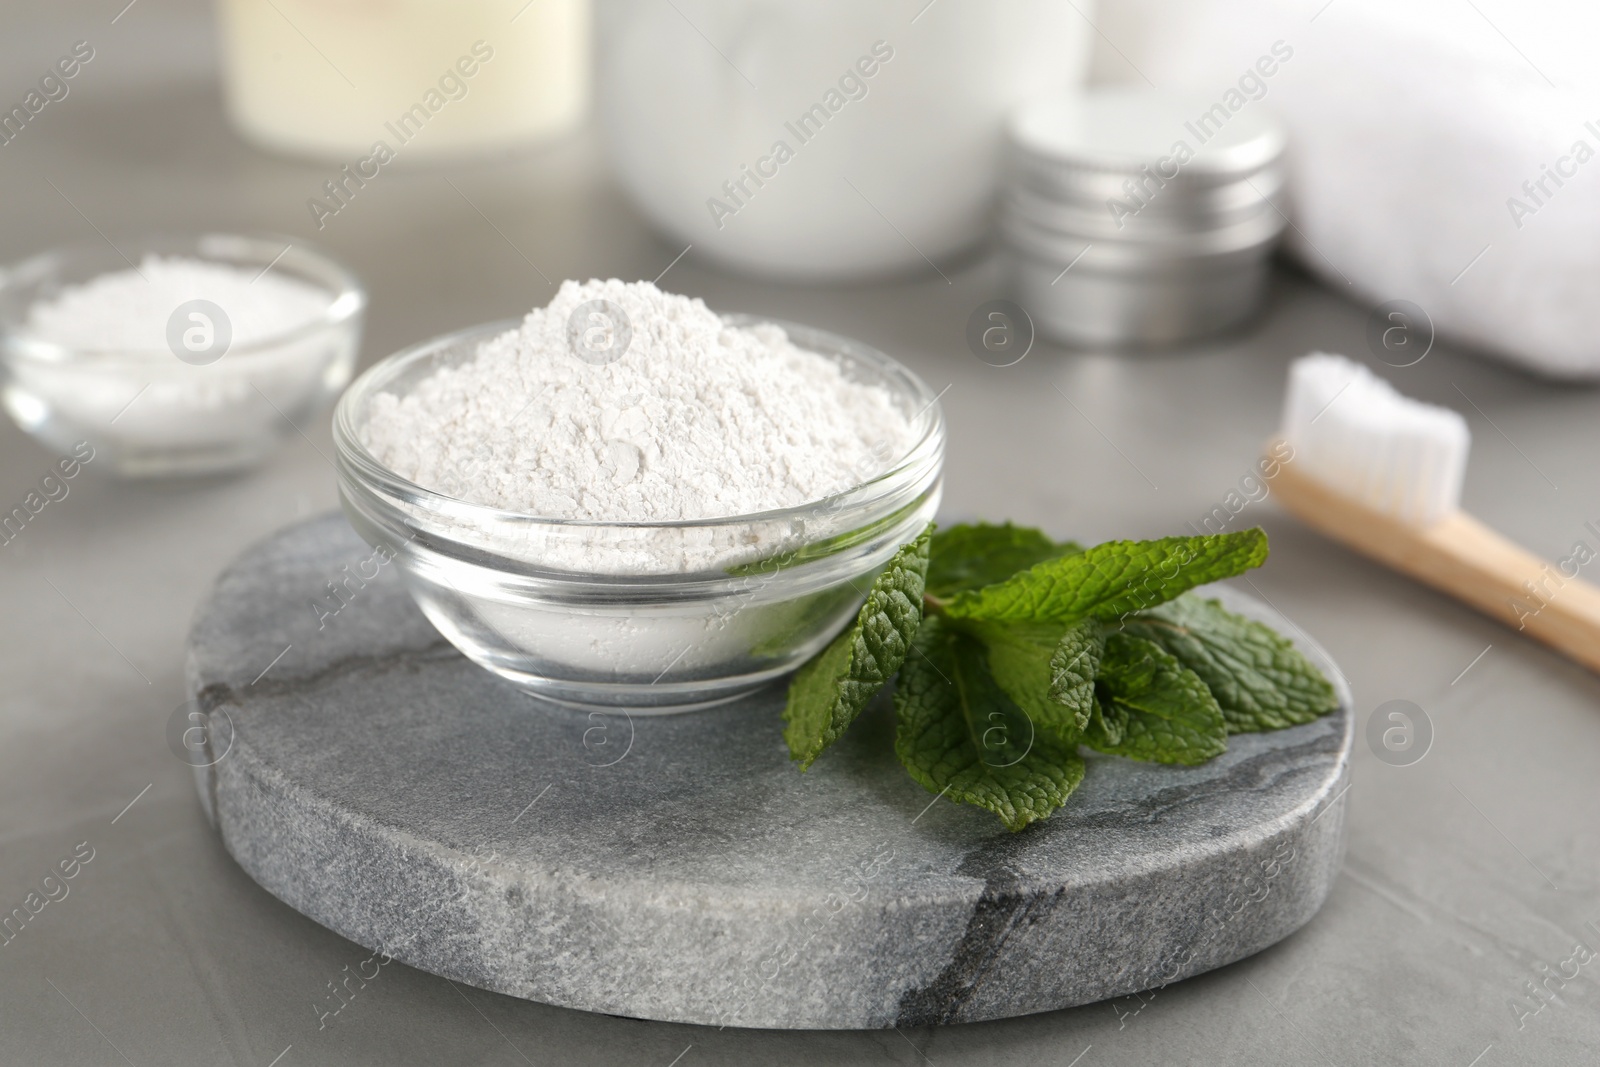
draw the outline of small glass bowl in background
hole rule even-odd
[[[687,710],[736,698],[796,668],[823,648],[857,613],[873,576],[931,520],[939,502],[945,429],[937,397],[918,377],[882,352],[835,335],[779,321],[795,344],[836,360],[852,380],[884,387],[914,426],[916,442],[904,456],[885,457],[882,472],[863,472],[863,483],[830,498],[799,507],[727,518],[656,523],[610,523],[551,519],[505,511],[428,491],[382,466],[363,445],[362,434],[373,398],[383,392],[403,397],[437,369],[470,362],[482,342],[519,325],[509,321],[466,329],[396,353],[364,372],[338,402],[333,427],[343,508],[359,535],[394,556],[415,601],[442,634],[470,659],[531,693],[567,704],[649,711]],[[768,320],[728,315],[729,325],[748,326]]]
[[[329,406],[352,375],[367,296],[353,275],[335,261],[286,237],[206,234],[156,237],[134,242],[87,244],[53,250],[0,270],[0,399],[17,424],[54,450],[65,452],[85,439],[95,447],[95,469],[130,477],[209,473],[249,466],[264,458],[286,437]],[[149,254],[203,260],[263,273],[269,269],[305,283],[327,294],[322,313],[277,335],[231,345],[216,361],[198,365],[179,358],[171,348],[93,350],[64,346],[30,332],[29,311],[35,303],[110,272],[125,271]]]

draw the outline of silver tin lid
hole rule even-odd
[[[1235,113],[1214,99],[1115,88],[1076,96],[1045,98],[1019,109],[1008,126],[1015,181],[1051,198],[1097,202],[1126,193],[1123,183],[1132,179],[1147,188],[1180,197],[1203,194],[1217,186],[1245,182],[1281,161],[1287,142],[1284,127],[1264,106],[1250,101]]]
[[[1287,224],[1285,128],[1260,102],[1244,100],[1238,109],[1208,98],[1116,89],[1038,100],[1017,112],[1008,125],[1005,185],[999,201],[998,228],[1008,254],[1009,288],[1047,335],[1072,344],[1170,344],[1235,325],[1260,305],[1271,250]]]

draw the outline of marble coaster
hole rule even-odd
[[[204,806],[229,851],[251,877],[290,906],[360,945],[453,980],[549,1004],[650,1019],[743,1027],[870,1028],[968,1022],[1046,1011],[1158,987],[1256,953],[1305,925],[1324,900],[1341,865],[1352,717],[1348,689],[1321,649],[1302,646],[1340,687],[1342,709],[1301,728],[1231,738],[1228,753],[1199,768],[1172,768],[1091,755],[1085,781],[1066,808],[1020,834],[1007,833],[991,814],[933,797],[909,778],[892,755],[892,711],[881,701],[804,776],[789,762],[781,736],[782,687],[716,709],[657,717],[582,712],[530,698],[458,655],[414,606],[397,575],[334,514],[298,524],[253,547],[220,578],[189,639],[188,683],[210,729],[184,735]],[[1219,588],[1232,606],[1304,637],[1258,602]]]

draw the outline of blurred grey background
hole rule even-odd
[[[1261,955],[1162,991],[1158,997],[940,1031],[849,1033],[721,1031],[584,1014],[466,990],[396,964],[323,1030],[311,1003],[368,953],[304,919],[254,885],[228,858],[200,814],[188,769],[168,752],[163,729],[183,697],[183,641],[190,614],[217,572],[247,544],[294,519],[336,506],[325,418],[259,470],[234,478],[139,484],[82,478],[0,555],[0,908],[17,906],[79,841],[95,850],[70,889],[0,950],[0,1062],[23,1064],[355,1063],[850,1064],[1422,1063],[1460,1065],[1592,1063],[1600,1032],[1595,963],[1536,992],[1600,923],[1600,681],[1551,653],[1308,532],[1264,502],[1246,512],[1271,534],[1274,557],[1253,583],[1339,659],[1356,693],[1359,723],[1392,698],[1416,702],[1434,723],[1433,749],[1414,766],[1386,765],[1357,736],[1346,869],[1323,912],[1303,931]],[[1016,367],[992,368],[969,353],[962,336],[971,310],[1000,292],[993,258],[983,250],[907,280],[843,286],[786,287],[713,270],[690,252],[660,283],[724,309],[767,313],[865,339],[904,360],[944,394],[950,425],[945,517],[1009,518],[1086,540],[1176,533],[1235,488],[1275,424],[1286,362],[1318,347],[1365,359],[1366,305],[1289,266],[1277,271],[1266,316],[1245,331],[1183,350],[1137,355],[1066,351],[1042,342]],[[221,109],[210,6],[165,0],[101,3],[29,4],[0,2],[0,102],[16,99],[73,40],[90,39],[97,56],[60,100],[0,153],[0,258],[9,262],[60,242],[163,229],[271,230],[312,238],[306,206],[330,168],[257,153],[234,136]],[[647,230],[608,176],[591,131],[544,148],[446,167],[395,168],[314,239],[361,274],[372,294],[362,365],[413,341],[543,304],[553,290],[541,276],[652,278],[683,250]],[[1562,556],[1600,515],[1600,397],[1588,389],[1553,385],[1441,343],[1420,365],[1387,374],[1408,394],[1465,410],[1476,436],[1465,501],[1472,513],[1542,554]],[[8,422],[0,426],[0,503],[19,501],[54,459]]]

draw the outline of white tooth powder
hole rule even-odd
[[[467,509],[429,510],[425,524],[459,541],[547,569],[584,576],[715,575],[717,588],[657,599],[647,606],[598,598],[575,601],[557,578],[552,596],[504,595],[494,574],[476,574],[463,560],[438,558],[416,569],[430,590],[419,596],[471,643],[486,645],[502,663],[523,658],[554,679],[678,681],[769,667],[778,654],[753,651],[794,642],[796,627],[847,619],[858,591],[831,571],[777,581],[735,580],[726,569],[845,533],[867,521],[858,508],[805,507],[870,480],[900,463],[924,432],[905,395],[883,384],[853,379],[863,371],[844,357],[801,348],[777,325],[730,326],[698,299],[664,293],[649,282],[565,281],[548,307],[532,311],[519,327],[483,341],[401,389],[369,396],[355,434],[379,463],[417,485],[472,503],[550,521],[523,524]],[[599,364],[586,360],[569,338],[569,322],[595,300],[620,308],[632,336],[619,358]],[[714,521],[772,511],[766,518]]]
[[[520,327],[482,344],[472,362],[438,370],[402,399],[385,392],[374,397],[363,432],[364,442],[378,461],[418,485],[475,503],[551,519],[634,522],[711,519],[800,506],[852,487],[886,470],[916,443],[912,423],[883,387],[851,381],[832,358],[797,347],[778,326],[729,327],[700,300],[663,292],[650,282],[613,281],[565,282],[549,306],[530,313]],[[622,307],[631,327],[631,341],[620,359],[600,366],[578,358],[568,343],[568,319],[579,306],[598,299]],[[640,564],[682,570],[684,544]]]
[[[285,275],[188,258],[149,255],[134,269],[110,272],[78,285],[65,286],[55,297],[35,303],[29,310],[28,327],[37,336],[72,349],[95,351],[168,351],[167,326],[172,311],[190,300],[205,299],[217,304],[230,319],[233,348],[280,335],[319,318],[330,302],[326,291]]]

